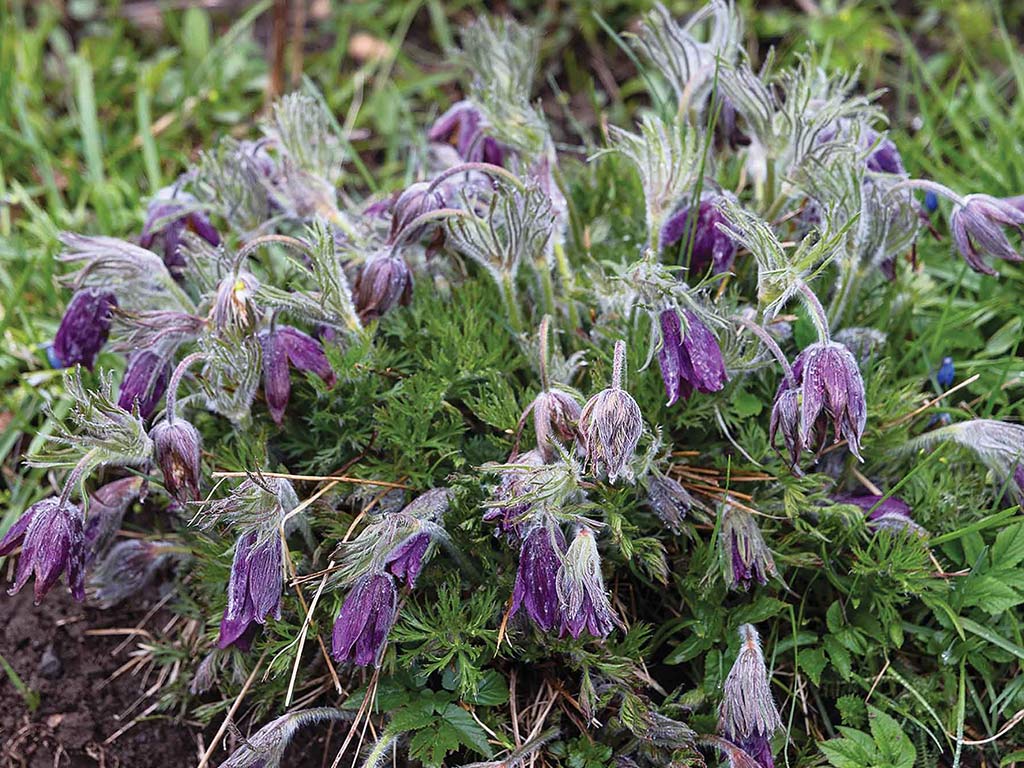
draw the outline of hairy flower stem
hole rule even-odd
[[[571,328],[576,329],[580,327],[580,320],[576,304],[572,297],[573,289],[575,284],[574,277],[563,244],[557,241],[554,246],[554,253],[561,283],[568,310],[568,317]]]
[[[546,392],[550,389],[550,385],[547,367],[548,362],[549,342],[548,338],[551,316],[546,313],[541,321],[539,329],[539,368],[542,390]]]
[[[514,174],[502,167],[484,162],[468,162],[448,168],[433,179],[426,191],[428,195],[447,179],[459,174],[475,171],[495,176],[500,176],[514,186],[520,192],[524,191],[527,186]]]
[[[544,311],[548,314],[555,314],[557,310],[553,281],[550,268],[549,270],[544,261],[540,260],[536,266],[541,285],[544,304]]]
[[[791,365],[776,341],[763,327],[743,317],[736,317],[735,321],[755,334],[781,365],[787,385],[791,388],[796,389],[796,379]]]
[[[516,293],[514,283],[514,275],[508,272],[502,272],[501,286],[502,294],[507,310],[510,324],[514,333],[518,335],[523,332],[523,322],[521,313],[516,298]]]
[[[310,244],[303,240],[285,235],[270,234],[257,237],[249,241],[237,251],[234,261],[234,268],[237,270],[245,260],[249,256],[255,251],[262,247],[273,244],[280,244],[302,252],[308,255],[311,249]]]
[[[626,350],[625,342],[620,340],[615,343],[613,358],[613,370],[612,375],[611,388],[618,390],[622,389],[623,378],[624,374]]]
[[[168,424],[173,424],[176,417],[176,410],[177,390],[181,380],[188,368],[197,361],[205,359],[205,354],[197,352],[187,356],[178,363],[170,379],[166,395],[166,418]]]
[[[422,225],[435,220],[457,217],[466,218],[473,218],[472,214],[462,209],[452,208],[439,208],[424,213],[411,220],[397,233],[391,246],[391,254],[394,255],[407,241],[412,233],[417,231]]]
[[[93,448],[86,452],[71,471],[66,480],[61,493],[60,503],[63,507],[69,500],[74,487],[82,479],[84,474],[88,473],[97,464],[96,459],[97,449]],[[86,496],[83,492],[83,498]]]
[[[812,289],[805,283],[801,281],[799,285],[799,289],[806,305],[810,312],[811,318],[815,325],[818,333],[819,339],[822,343],[828,343],[831,339],[828,321],[825,311],[819,299]]]
[[[920,179],[907,179],[892,186],[888,191],[887,196],[894,196],[896,192],[906,189],[918,189],[926,191],[930,191],[949,200],[957,205],[964,205],[964,198],[948,187],[932,180]]]

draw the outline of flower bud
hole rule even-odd
[[[283,561],[282,543],[276,534],[272,534],[261,544],[255,532],[243,535],[238,539],[228,586],[228,603],[221,622],[218,647],[224,649],[233,644],[247,651],[255,624],[265,624],[269,615],[280,620],[281,613],[280,602],[283,583],[282,571]]]
[[[387,253],[379,253],[368,261],[363,267],[355,287],[354,298],[360,318],[363,322],[378,318],[394,307],[400,304],[407,305],[411,297],[412,289],[412,276],[407,264],[401,257]]]
[[[22,547],[17,566],[14,583],[8,593],[14,595],[26,584],[30,576],[35,575],[34,601],[37,605],[56,582],[62,572],[66,572],[67,584],[74,599],[81,602],[84,598],[84,570],[85,548],[82,510],[76,505],[53,496],[32,504],[12,526],[0,543],[0,556],[10,555],[18,546]]]
[[[164,478],[164,485],[171,497],[180,503],[184,503],[198,500],[201,474],[201,437],[193,425],[178,417],[172,422],[165,420],[154,426],[150,433],[154,446],[155,459],[160,468]]]
[[[774,560],[752,515],[745,510],[728,503],[722,505],[719,541],[719,549],[725,580],[730,589],[749,589],[750,584],[756,580],[762,586],[766,584],[769,578],[777,575]]]
[[[332,657],[340,663],[351,662],[359,666],[380,665],[388,634],[396,619],[397,603],[397,590],[394,578],[386,572],[367,573],[357,581],[345,599],[334,626],[332,640]]]
[[[530,469],[544,466],[545,462],[544,456],[538,448],[515,457],[510,458],[508,464],[516,465],[501,472],[498,483],[494,490],[494,501],[482,517],[483,521],[495,523],[495,536],[504,535],[513,540],[518,540],[520,533],[519,529],[521,520],[530,510],[533,505],[530,501],[521,501],[520,498],[530,492],[531,476]]]
[[[591,397],[582,410],[579,421],[579,429],[588,460],[596,475],[608,477],[609,482],[614,483],[617,478],[624,477],[631,480],[633,473],[629,465],[643,431],[643,421],[640,409],[636,402],[621,386],[625,357],[625,344],[620,341],[616,342],[612,386]]]
[[[79,363],[92,371],[97,355],[107,340],[111,326],[112,312],[119,305],[113,293],[92,289],[83,289],[74,294],[65,312],[53,342],[52,355],[58,367],[71,367]]]
[[[88,515],[84,523],[85,563],[88,566],[99,556],[105,553],[120,527],[125,513],[129,505],[137,499],[143,486],[143,477],[131,476],[105,484],[97,489],[91,494],[88,509]]]
[[[682,313],[687,326],[683,329],[678,311],[673,308],[662,311],[659,316],[662,338],[662,344],[658,354],[658,358],[669,406],[681,399],[686,400],[696,390],[706,394],[721,390],[728,379],[721,350],[715,337],[694,312],[687,310]]]
[[[738,628],[742,643],[738,656],[725,681],[718,727],[723,736],[748,754],[763,768],[774,768],[770,740],[774,733],[782,728],[781,718],[771,693],[768,675],[757,632],[753,625],[745,624]]]
[[[577,426],[580,420],[581,408],[576,399],[569,393],[558,389],[548,389],[539,393],[527,409],[527,413],[532,412],[536,437],[537,448],[543,453],[546,459],[552,458],[554,444],[562,445],[571,444],[577,437]]]
[[[518,569],[513,591],[512,606],[510,616],[514,616],[524,605],[530,619],[543,631],[549,631],[558,625],[561,617],[558,590],[558,575],[566,545],[564,536],[558,526],[542,523],[537,525],[528,533],[521,546]]]
[[[321,378],[329,388],[335,384],[335,375],[320,343],[308,335],[290,326],[279,326],[272,330],[261,333],[259,338],[263,349],[263,369],[264,393],[271,416],[277,424],[281,425],[290,395],[290,366],[301,372],[311,372]]]
[[[89,579],[90,599],[103,609],[108,609],[139,592],[147,586],[159,569],[173,558],[171,545],[165,542],[153,542],[140,539],[127,539],[116,544],[96,567]]]
[[[440,188],[430,190],[431,182],[423,181],[411,184],[396,198],[391,206],[391,230],[389,242],[394,242],[409,224],[425,213],[444,208],[447,203]],[[433,228],[430,223],[419,226],[415,231],[406,232],[402,236],[405,241],[421,240]]]
[[[164,395],[170,379],[171,369],[169,361],[164,357],[149,350],[139,350],[130,357],[121,385],[118,398],[118,406],[129,411],[137,406],[140,417],[145,420],[152,416]]]
[[[558,574],[557,591],[562,612],[562,635],[568,634],[577,639],[585,629],[592,637],[605,638],[619,622],[612,609],[605,590],[595,535],[589,528],[581,527],[563,558]]]
[[[836,342],[818,342],[810,345],[802,351],[793,370],[801,373],[801,439],[806,444],[817,443],[819,452],[823,450],[830,420],[833,428],[835,442],[845,438],[851,453],[863,462],[860,452],[860,441],[866,425],[867,411],[864,385],[856,360],[846,347]]]
[[[240,271],[223,278],[217,287],[212,312],[213,326],[220,331],[235,331],[246,333],[252,330],[256,323],[258,308],[254,300],[255,294],[259,287],[259,280],[249,272]]]

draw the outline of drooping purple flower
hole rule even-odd
[[[557,591],[562,613],[561,636],[568,634],[577,639],[585,630],[594,637],[604,638],[620,623],[612,609],[606,592],[594,533],[588,527],[581,527],[562,559],[561,567],[558,572]]]
[[[263,371],[264,393],[271,416],[277,425],[281,425],[290,395],[290,367],[302,372],[310,372],[322,379],[329,388],[335,384],[335,375],[320,343],[308,335],[290,326],[278,326],[272,330],[261,333],[260,337],[263,353]]]
[[[777,449],[777,436],[781,432],[784,445],[788,453],[789,465],[794,472],[799,472],[800,455],[805,448],[800,422],[800,390],[796,383],[783,380],[779,387],[772,408],[769,429],[769,439],[772,446]]]
[[[664,524],[674,533],[680,533],[682,523],[690,509],[694,506],[695,502],[692,496],[677,480],[657,471],[652,471],[642,481],[646,491],[646,500],[647,504]]]
[[[172,497],[180,503],[198,501],[201,475],[201,438],[195,427],[187,421],[177,417],[173,422],[165,420],[154,426],[150,433],[154,446],[155,459],[163,474],[165,488]]]
[[[15,581],[8,593],[14,595],[26,584],[31,575],[35,574],[34,602],[38,605],[57,580],[62,572],[66,572],[66,581],[74,599],[81,602],[84,598],[84,571],[85,547],[82,509],[69,501],[49,497],[30,506],[12,526],[0,543],[0,556],[10,555],[18,546],[22,547],[15,574]]]
[[[996,271],[982,259],[986,255],[1012,262],[1024,261],[1022,256],[1008,238],[1003,228],[1008,227],[1024,234],[1024,211],[1004,200],[983,194],[973,194],[965,197],[954,207],[950,217],[950,229],[956,248],[974,271],[996,276]]]
[[[542,390],[526,409],[520,421],[521,425],[532,412],[536,438],[537,449],[541,451],[546,459],[551,459],[555,445],[569,445],[577,438],[577,426],[580,420],[582,409],[575,397],[568,392],[555,388]]]
[[[835,442],[845,438],[852,454],[862,461],[860,450],[860,441],[866,425],[867,414],[864,384],[856,360],[846,347],[834,341],[811,344],[801,352],[794,367],[794,374],[798,376],[801,383],[801,410],[800,415],[801,439],[805,445],[817,445],[819,453],[824,448],[831,421]]]
[[[687,400],[695,389],[705,394],[720,391],[728,380],[721,351],[716,338],[692,310],[682,311],[687,326],[684,331],[678,310],[673,308],[662,311],[659,316],[662,343],[658,353],[659,364],[668,399],[667,405],[671,406],[680,400]]]
[[[406,241],[422,239],[433,227],[428,223],[421,225],[410,231],[405,231],[410,224],[422,215],[445,207],[446,201],[441,186],[431,189],[432,183],[428,181],[421,181],[412,184],[402,191],[390,206],[391,216],[391,230],[389,242],[394,243],[400,236]]]
[[[691,206],[684,207],[674,213],[665,221],[660,234],[660,242],[663,249],[678,245],[683,256],[690,253],[689,273],[700,277],[710,268],[715,275],[730,271],[737,252],[737,243],[718,226],[728,222],[717,204],[721,195],[705,197],[697,206],[696,222],[691,218]]]
[[[528,533],[521,546],[517,574],[514,586],[510,616],[514,616],[523,606],[531,620],[543,631],[549,631],[556,627],[562,617],[558,592],[558,576],[566,546],[564,534],[556,525],[542,523],[537,525]]]
[[[359,666],[379,666],[390,630],[396,618],[397,590],[394,577],[385,571],[366,574],[357,580],[345,599],[334,626],[332,640],[332,657],[340,663],[351,662]]]
[[[395,306],[408,304],[412,294],[412,273],[402,257],[389,252],[382,252],[371,258],[363,267],[358,277],[353,296],[360,319],[364,322],[379,318]]]
[[[742,642],[739,653],[724,683],[718,728],[724,737],[744,751],[763,768],[774,768],[770,740],[774,733],[782,728],[782,721],[771,692],[768,674],[758,634],[753,625],[745,624],[738,628]]]
[[[167,542],[127,539],[116,544],[98,565],[89,578],[90,601],[104,609],[108,609],[143,590],[162,567],[175,557],[175,546]]]
[[[520,499],[530,491],[530,469],[545,465],[545,456],[538,448],[517,456],[509,458],[508,465],[518,465],[502,471],[493,494],[494,500],[482,517],[485,522],[495,523],[495,536],[506,535],[510,541],[518,540],[520,533],[520,519],[528,513],[532,506],[531,502]]]
[[[873,530],[883,530],[906,531],[923,535],[927,532],[913,520],[910,506],[903,500],[895,496],[890,496],[886,498],[872,494],[845,494],[833,497],[835,502],[843,504],[850,504],[858,507],[866,514],[869,527]]]
[[[120,527],[128,506],[138,498],[145,482],[141,476],[129,476],[103,485],[91,493],[88,508],[88,515],[84,524],[85,562],[87,566],[106,551]]]
[[[448,143],[455,147],[460,157],[467,162],[483,162],[503,166],[507,148],[495,139],[484,134],[486,121],[479,109],[469,101],[463,100],[455,104],[440,116],[428,132],[429,141]]]
[[[385,565],[390,572],[399,580],[404,580],[409,587],[413,587],[423,567],[426,553],[431,541],[430,535],[425,532],[417,532],[407,537],[386,556]]]
[[[113,293],[91,288],[76,291],[64,314],[53,343],[52,356],[59,367],[69,367],[80,364],[91,370],[94,366],[97,355],[107,340],[111,324],[113,310],[119,305]]]
[[[198,208],[198,203],[193,196],[174,187],[167,187],[158,191],[151,200],[147,209],[146,219],[140,239],[140,245],[144,248],[152,250],[157,241],[162,241],[164,263],[172,274],[179,275],[186,265],[185,258],[179,253],[183,234],[190,230],[213,246],[218,246],[221,242],[219,233],[206,216]]]
[[[267,536],[265,541],[260,542],[255,531],[240,536],[237,541],[228,587],[228,603],[221,622],[218,648],[225,649],[233,644],[247,650],[255,624],[265,625],[268,617],[281,618],[280,600],[283,583],[282,565],[283,561],[282,544],[279,537],[273,533]]]
[[[777,575],[774,560],[752,515],[745,510],[730,503],[722,506],[720,532],[718,542],[723,571],[727,585],[732,589],[740,589],[747,590],[755,580],[762,585],[767,584],[768,578]]]
[[[121,385],[118,398],[118,405],[128,411],[137,406],[141,419],[147,419],[152,416],[164,395],[169,382],[171,371],[170,361],[165,357],[150,350],[139,350],[130,357]]]
[[[632,480],[633,474],[629,465],[643,431],[643,419],[639,406],[630,394],[621,387],[625,364],[625,344],[620,340],[615,346],[612,380],[611,386],[591,397],[582,410],[579,420],[579,431],[588,462],[596,475],[605,476],[613,483],[621,476]]]

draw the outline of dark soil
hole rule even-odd
[[[154,702],[150,698],[139,700],[154,680],[129,671],[110,679],[138,647],[136,639],[125,643],[125,635],[97,635],[89,630],[136,627],[151,608],[154,600],[138,599],[130,605],[105,611],[75,603],[60,582],[39,606],[33,606],[31,582],[16,596],[8,596],[0,589],[0,652],[28,688],[38,694],[40,706],[32,713],[6,673],[0,668],[0,768],[185,768],[199,764],[200,743],[208,745],[221,721],[205,731],[167,715],[154,714],[109,740]],[[323,765],[326,725],[300,730],[281,763],[289,768],[318,768]],[[146,625],[150,628],[164,624],[170,615],[159,613]],[[330,764],[340,743],[337,731],[326,764]],[[229,751],[218,750],[213,766],[226,759]]]

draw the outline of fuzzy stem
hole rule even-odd
[[[545,392],[549,390],[550,385],[547,367],[548,359],[548,338],[551,315],[545,314],[541,321],[539,329],[539,369],[542,388]]]
[[[180,361],[173,372],[169,382],[166,397],[166,419],[169,424],[173,424],[176,417],[176,411],[177,389],[188,367],[199,360],[205,359],[205,355],[199,352],[195,352],[187,356]]]
[[[784,376],[788,386],[792,389],[796,388],[796,379],[791,365],[775,339],[761,326],[743,317],[735,317],[736,321],[756,335],[759,339],[778,361],[782,367]]]
[[[615,344],[613,356],[613,367],[611,389],[622,389],[622,385],[626,360],[626,347],[624,341],[618,340]]]
[[[520,191],[525,190],[525,184],[514,174],[503,167],[483,162],[467,162],[452,167],[444,171],[434,178],[427,189],[426,194],[433,192],[443,181],[461,173],[476,171],[502,177]]]
[[[892,186],[888,191],[889,196],[898,191],[904,189],[919,189],[933,192],[944,197],[959,206],[964,206],[965,199],[948,187],[932,180],[920,179],[907,179]]]
[[[554,287],[551,271],[542,259],[537,265],[537,270],[541,284],[545,312],[552,315],[556,313],[557,307],[555,296]]]
[[[501,282],[500,286],[504,300],[507,306],[510,324],[515,334],[521,333],[523,329],[523,322],[520,310],[516,300],[516,293],[514,283],[514,276],[508,272],[502,272]]]
[[[814,322],[819,336],[819,340],[823,343],[827,343],[831,340],[827,316],[823,307],[820,301],[812,289],[805,283],[801,281],[799,284],[799,289],[810,312],[812,321]]]
[[[59,502],[62,506],[67,503],[74,487],[80,480],[83,474],[94,466],[97,452],[97,449],[93,448],[86,452],[71,471],[66,480],[60,496]]]
[[[452,217],[472,218],[472,214],[462,209],[446,207],[432,210],[421,214],[408,223],[397,233],[391,246],[391,253],[394,254],[409,238],[411,233],[424,224],[434,220]]]
[[[269,234],[254,238],[239,249],[235,256],[235,265],[236,269],[244,262],[246,258],[259,248],[272,244],[278,244],[288,246],[309,255],[311,248],[308,243],[300,239],[284,235]]]
[[[562,243],[556,242],[554,246],[554,252],[559,275],[563,290],[566,296],[566,302],[568,310],[568,317],[570,325],[574,330],[580,328],[580,320],[575,302],[571,296],[574,285],[574,279],[564,247]]]

